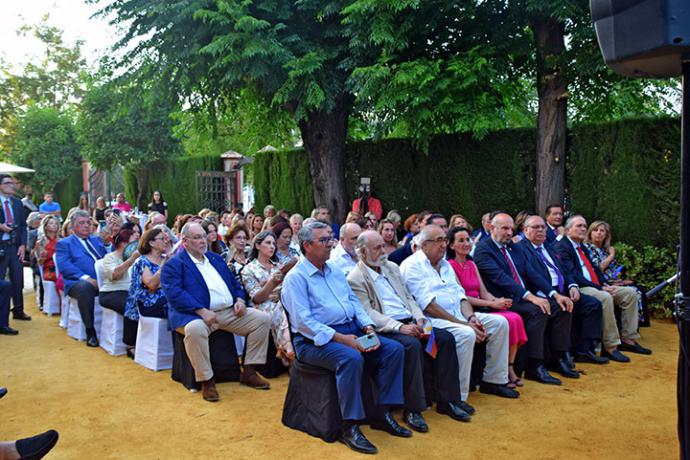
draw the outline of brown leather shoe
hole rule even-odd
[[[253,371],[248,371],[244,370],[240,377],[240,383],[255,389],[262,389],[266,390],[270,388],[270,383],[261,377],[257,372]]]
[[[202,389],[202,395],[204,400],[211,402],[215,402],[219,401],[219,395],[216,389],[214,380],[210,379],[201,383]]]

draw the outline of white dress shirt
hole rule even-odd
[[[209,290],[210,300],[209,308],[212,310],[218,310],[226,308],[233,305],[233,298],[227,285],[216,269],[211,264],[205,255],[201,261],[188,253],[191,259],[201,274]]]
[[[341,243],[339,243],[331,252],[328,262],[331,268],[340,270],[344,274],[346,278],[352,270],[356,267],[357,260],[353,258],[350,254],[346,252]]]
[[[383,273],[379,273],[367,266],[366,269],[374,281],[375,288],[383,307],[383,313],[389,317],[398,320],[410,319],[412,316],[403,303],[388,280]]]

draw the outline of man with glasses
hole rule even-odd
[[[65,293],[76,300],[87,335],[86,345],[90,347],[98,347],[99,343],[94,325],[94,314],[95,298],[99,294],[95,268],[95,262],[104,257],[107,252],[100,238],[91,234],[91,218],[88,212],[83,210],[79,210],[72,213],[73,234],[57,243],[56,253],[57,267],[62,276],[65,287]]]
[[[270,315],[257,309],[246,307],[245,292],[221,256],[209,251],[206,232],[198,222],[187,222],[181,231],[182,250],[164,265],[161,276],[161,285],[168,302],[168,318],[170,328],[184,335],[185,350],[194,369],[196,381],[201,383],[203,400],[214,402],[219,400],[211,364],[208,338],[218,328],[246,337],[246,346],[240,383],[255,389],[270,389],[270,384],[257,373],[256,367],[266,363],[271,319]]]
[[[13,307],[12,311],[14,320],[30,320],[31,317],[24,313],[23,296],[22,290],[24,285],[23,270],[23,262],[27,240],[27,232],[23,206],[20,200],[14,197],[16,184],[14,179],[6,174],[0,174],[0,270],[0,279],[4,279],[9,269]],[[6,324],[0,324],[0,333],[13,334],[12,329]]]
[[[548,298],[539,296],[527,289],[527,283],[534,285],[541,284],[539,277],[527,262],[521,250],[514,250],[511,243],[514,225],[512,217],[504,212],[497,212],[491,219],[491,238],[481,239],[475,249],[474,260],[488,291],[496,297],[505,297],[514,300],[510,310],[516,312],[522,317],[528,338],[528,343],[519,350],[516,365],[517,374],[526,367],[522,361],[526,350],[528,357],[525,376],[529,379],[545,384],[560,385],[562,381],[550,375],[544,366],[545,353],[544,344],[548,324],[548,337],[552,350],[567,352],[569,348],[571,317],[566,310],[572,310],[572,302],[563,296],[555,298],[558,308],[553,308]]]
[[[432,323],[434,327],[446,330],[453,334],[456,344],[456,353],[459,367],[460,397],[466,412],[473,413],[475,409],[465,402],[469,396],[470,378],[475,343],[486,342],[486,362],[480,387],[480,392],[508,398],[518,398],[520,393],[507,387],[508,375],[509,328],[507,320],[502,316],[483,313],[475,313],[455,275],[454,270],[444,258],[448,244],[448,239],[443,228],[433,224],[425,226],[416,238],[419,249],[402,263],[400,268],[407,287]]]
[[[398,424],[391,414],[389,405],[403,405],[403,346],[397,342],[383,337],[377,337],[379,344],[365,348],[357,339],[364,335],[374,334],[374,323],[364,310],[340,270],[331,268],[328,261],[333,241],[331,227],[322,222],[314,222],[304,226],[297,235],[303,255],[298,264],[285,276],[281,294],[283,305],[289,314],[296,356],[299,361],[327,369],[335,373],[336,385],[341,413],[344,425],[338,439],[355,451],[372,454],[378,451],[360,431],[359,424],[366,416],[361,392],[363,372],[373,373],[377,386],[377,417],[369,425],[374,429],[379,429],[400,437],[410,437],[412,433]]]

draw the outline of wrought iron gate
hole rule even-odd
[[[199,208],[207,208],[217,212],[229,209],[237,205],[240,200],[238,199],[237,180],[237,172],[233,171],[229,172],[219,171],[196,171],[196,185]]]

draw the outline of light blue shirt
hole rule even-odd
[[[327,261],[323,272],[317,268],[302,255],[299,262],[287,275],[284,280],[281,293],[282,302],[288,313],[292,331],[314,341],[315,346],[322,346],[331,341],[335,331],[331,326],[343,324],[354,320],[361,329],[369,325],[374,326],[374,323],[364,310],[347,282],[346,278],[340,270],[332,268]]]
[[[53,202],[49,203],[44,201],[44,202],[39,205],[39,211],[42,212],[50,212],[61,211],[61,207],[60,207],[59,203],[53,201]]]

